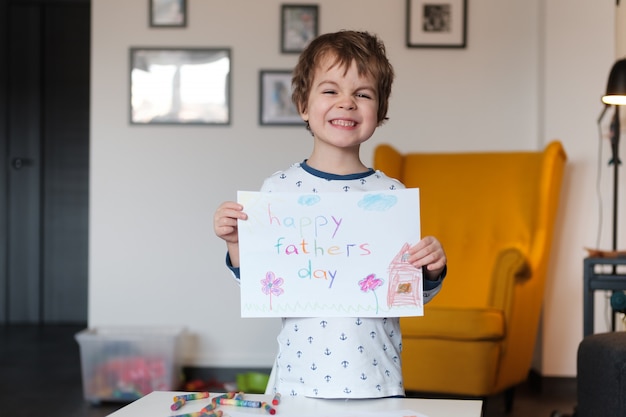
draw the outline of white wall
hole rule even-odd
[[[297,56],[280,53],[280,1],[190,0],[187,29],[150,29],[147,24],[147,1],[92,0],[92,60],[90,269],[89,325],[184,325],[196,338],[186,353],[186,364],[197,366],[271,366],[279,320],[239,318],[239,291],[224,265],[225,245],[212,233],[212,214],[222,200],[235,198],[236,189],[257,190],[264,177],[308,156],[311,140],[307,132],[297,127],[258,127],[258,73],[260,69],[292,69]],[[487,0],[469,1],[468,48],[459,50],[413,49],[405,48],[405,1],[384,2],[377,0],[320,0],[320,32],[355,28],[376,33],[384,40],[397,74],[390,110],[390,119],[363,148],[363,158],[369,165],[374,145],[389,141],[402,150],[450,151],[540,149],[549,139],[561,138],[570,157],[546,303],[544,327],[538,344],[537,367],[546,375],[574,375],[576,349],[582,335],[582,246],[594,246],[597,226],[594,200],[597,151],[596,119],[601,108],[599,102],[613,58],[613,2],[550,0],[514,1]],[[233,52],[232,123],[229,127],[130,126],[128,122],[128,50],[130,46],[231,47]]]
[[[545,2],[546,28],[544,45],[546,60],[545,68],[544,119],[543,138],[559,137],[563,140],[569,159],[565,179],[561,213],[557,229],[559,238],[555,246],[550,270],[554,277],[548,284],[544,308],[544,322],[541,349],[543,353],[542,372],[546,375],[575,374],[576,348],[582,336],[582,262],[585,255],[584,247],[611,249],[612,168],[607,165],[610,157],[608,139],[600,140],[596,121],[602,109],[600,98],[605,90],[609,72],[615,59],[615,2],[607,0],[601,2],[550,0]],[[595,331],[600,332],[610,327],[607,314],[605,294],[598,291],[596,298]],[[602,197],[602,211],[599,207],[598,192]],[[625,227],[620,227],[620,235],[624,236]],[[606,124],[612,112],[607,112]],[[599,246],[596,241],[601,230]],[[602,217],[602,228],[598,225]]]

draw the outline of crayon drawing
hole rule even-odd
[[[266,275],[265,279],[261,280],[262,285],[261,290],[262,293],[269,296],[269,300],[270,310],[272,310],[272,295],[278,296],[283,295],[284,291],[281,287],[284,281],[282,278],[275,278],[275,274],[269,270]]]
[[[375,274],[371,274],[362,280],[358,282],[361,289],[361,291],[365,292],[370,291],[374,294],[376,301],[376,313],[378,313],[379,307],[378,302],[378,298],[375,292],[375,289],[383,285],[383,280],[376,278]]]
[[[407,263],[409,244],[405,243],[391,263],[389,267],[389,283],[387,303],[389,307],[410,305],[421,306],[422,300],[422,270],[418,269]]]
[[[403,261],[403,256],[409,246],[420,240],[419,205],[419,192],[416,188],[375,192],[321,193],[316,194],[239,192],[238,199],[248,216],[248,220],[239,221],[240,269],[241,277],[241,317],[301,317],[314,316],[369,317],[423,316],[421,270]]]

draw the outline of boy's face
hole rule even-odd
[[[302,109],[300,113],[302,118],[308,122],[315,138],[336,147],[345,148],[357,146],[364,142],[372,136],[377,126],[378,97],[375,81],[368,75],[360,76],[355,63],[351,62],[349,69],[336,65],[331,67],[334,61],[334,56],[330,56],[323,59],[317,67],[311,87],[306,108]]]

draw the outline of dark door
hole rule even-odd
[[[6,93],[5,99],[4,137],[6,144],[6,186],[4,203],[6,207],[4,289],[0,291],[0,304],[4,306],[0,319],[6,323],[83,323],[87,321],[89,144],[90,5],[88,1],[30,1],[4,0],[7,32],[4,49],[6,66],[4,76]]]

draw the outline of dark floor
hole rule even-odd
[[[125,404],[112,403],[95,406],[84,400],[82,389],[79,346],[73,336],[86,326],[0,326],[0,416],[88,417],[105,417]],[[516,389],[513,410],[507,417],[550,417],[553,411],[557,411],[563,415],[571,414],[576,402],[576,386],[574,378],[543,378],[540,384],[524,384]],[[505,417],[503,395],[487,398],[484,417]]]

